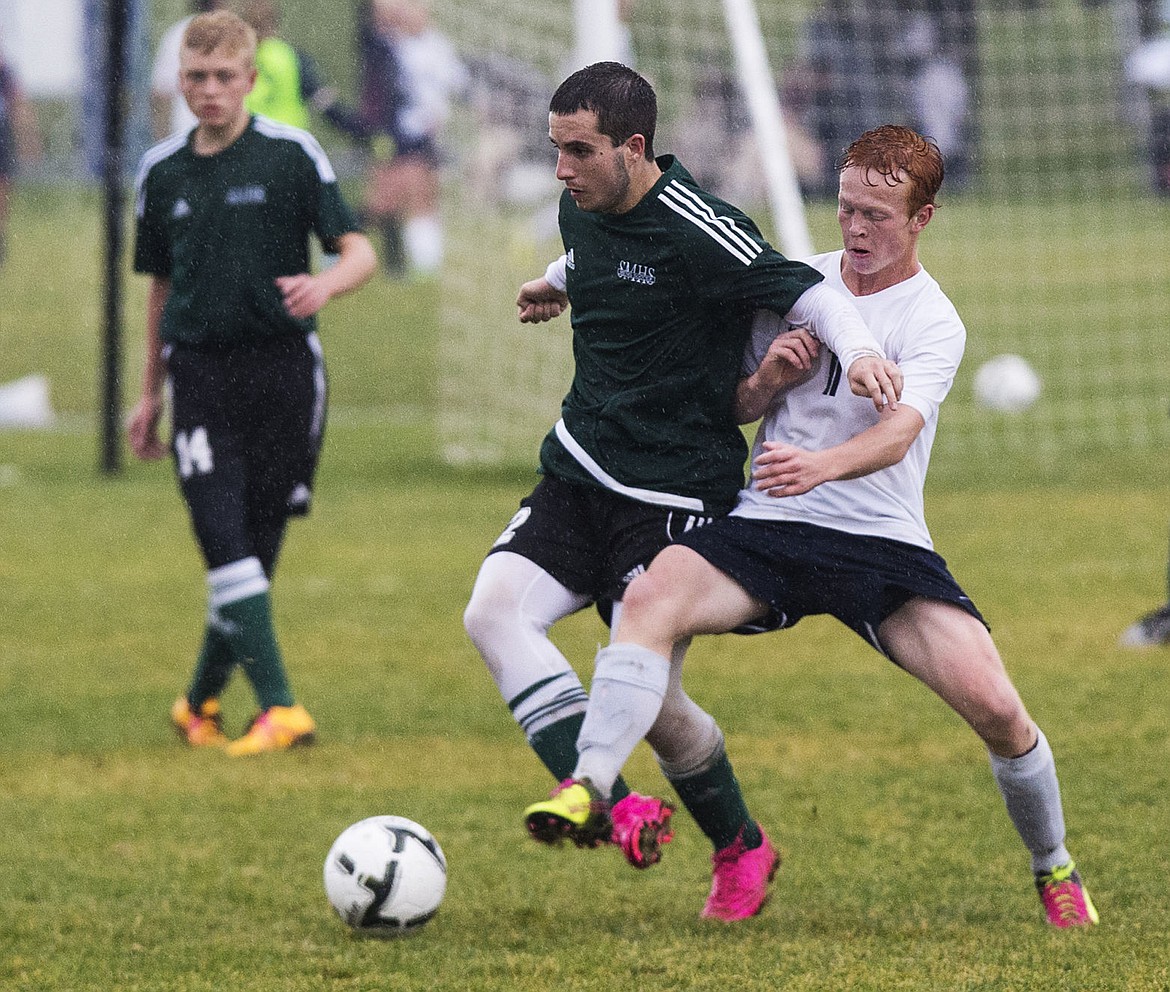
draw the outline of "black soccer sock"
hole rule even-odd
[[[578,757],[577,740],[585,714],[577,713],[547,725],[529,737],[530,746],[558,782],[570,777],[576,767]],[[630,793],[630,787],[620,775],[615,782],[610,797],[613,802],[619,801]]]
[[[746,850],[758,847],[762,842],[762,835],[758,825],[748,811],[738,782],[726,753],[722,751],[712,765],[694,774],[679,778],[667,777],[683,804],[704,834],[710,839],[716,850],[723,850],[740,837]]]
[[[197,712],[206,700],[219,697],[225,689],[235,665],[235,659],[229,639],[216,625],[216,619],[209,619],[201,649],[187,697],[192,710]]]

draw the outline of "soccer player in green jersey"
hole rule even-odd
[[[655,157],[656,95],[648,82],[623,64],[590,65],[564,80],[550,102],[549,136],[557,152],[557,177],[564,183],[559,218],[565,254],[544,276],[520,288],[520,320],[539,321],[555,316],[571,302],[575,375],[558,421],[539,452],[542,478],[495,543],[482,566],[464,617],[466,627],[533,750],[558,781],[567,778],[575,764],[587,693],[574,670],[547,635],[554,622],[595,602],[606,617],[619,609],[623,590],[665,544],[732,508],[748,453],[734,411],[734,397],[752,324],[785,316],[812,328],[839,359],[842,383],[879,406],[896,401],[901,379],[846,298],[822,286],[821,274],[776,252],[742,211],[702,190],[673,156]],[[683,739],[668,714],[647,736],[677,792],[718,850],[746,835],[749,847],[762,842],[719,741]],[[634,793],[619,778],[602,815],[568,836],[579,844],[615,843],[636,868],[657,862],[661,844],[670,839],[670,804]],[[613,683],[614,673],[597,672],[593,691]],[[680,692],[674,698],[683,707],[698,707]],[[536,839],[556,840],[540,830],[528,822]],[[637,672],[622,672],[616,680],[638,680]]]
[[[363,285],[376,268],[375,254],[340,195],[335,175],[319,144],[305,131],[250,115],[243,103],[256,78],[254,31],[230,11],[196,15],[183,33],[179,87],[199,123],[190,133],[170,138],[146,152],[137,175],[135,269],[149,276],[143,394],[129,420],[130,447],[140,459],[161,458],[167,451],[159,436],[164,380],[171,382],[172,450],[180,487],[208,570],[209,610],[200,653],[189,690],[175,702],[170,716],[181,736],[192,746],[226,746],[231,755],[246,755],[309,743],[315,734],[314,720],[293,697],[271,620],[270,583],[289,517],[307,513],[325,418],[325,373],[314,317],[331,298]],[[219,699],[236,664],[243,666],[261,709],[242,738],[228,744],[222,730]],[[312,235],[338,259],[316,275],[308,270]]]

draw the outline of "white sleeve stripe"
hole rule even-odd
[[[674,203],[665,197],[660,195],[659,199],[669,208],[704,231],[727,250],[731,254],[745,265],[750,265],[755,258],[744,253],[742,249],[728,241],[721,232],[711,227],[702,219],[698,217],[680,205]]]
[[[140,219],[143,215],[145,204],[145,184],[146,178],[151,168],[186,145],[187,135],[183,134],[171,137],[148,149],[141,159],[135,180],[136,214]]]
[[[680,202],[689,202],[698,214],[706,218],[711,223],[719,226],[742,242],[746,247],[748,251],[758,253],[762,250],[758,244],[729,217],[715,214],[711,206],[707,203],[692,190],[674,180],[664,191],[678,198]]]
[[[305,130],[277,122],[257,114],[254,118],[254,126],[257,132],[271,138],[291,140],[297,143],[313,161],[320,179],[327,183],[336,181],[336,175],[326,154],[317,140]]]
[[[715,214],[712,208],[692,191],[676,182],[672,182],[663,191],[658,198],[668,205],[672,205],[671,200],[683,209],[694,213],[700,222],[699,226],[714,228],[725,237],[737,242],[742,250],[753,258],[762,252],[762,246],[743,230],[732,218]]]

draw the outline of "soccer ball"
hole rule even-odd
[[[436,914],[445,894],[447,875],[446,858],[438,843],[429,831],[416,822],[400,816],[380,815],[362,820],[346,828],[333,844],[324,863],[324,886],[329,901],[339,915],[354,931],[363,935],[395,936],[415,932]]]
[[[1040,395],[1042,385],[1039,377],[1025,359],[1015,354],[1001,354],[989,360],[979,367],[974,377],[974,394],[977,402],[983,407],[1002,412],[1019,412],[1032,405]]]

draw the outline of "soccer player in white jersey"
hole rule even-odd
[[[1031,867],[1049,922],[1058,927],[1096,923],[1098,917],[1065,844],[1064,820],[1053,754],[1006,673],[983,618],[934,551],[923,513],[922,492],[939,410],[963,354],[966,331],[951,302],[917,260],[917,241],[935,213],[935,198],[944,174],[938,147],[906,127],[884,126],[862,134],[841,160],[838,215],[845,248],[810,260],[829,283],[851,296],[878,340],[906,377],[900,401],[879,411],[838,388],[839,366],[834,356],[805,333],[753,341],[753,367],[741,383],[739,398],[743,422],[764,416],[753,450],[753,480],[730,515],[686,535],[659,553],[648,571],[629,585],[611,645],[600,650],[573,778],[602,800],[636,743],[670,710],[680,681],[675,646],[698,634],[789,627],[808,614],[831,614],[940,696],[972,727],[988,748],[992,771],[1012,821],[1031,856]],[[747,916],[760,910],[778,859],[768,839],[754,848],[716,852],[715,899]],[[689,729],[694,741],[710,741],[710,762],[720,760],[723,741],[701,717]],[[793,355],[814,359],[811,374],[792,385]],[[692,711],[678,709],[675,720],[689,720]]]

